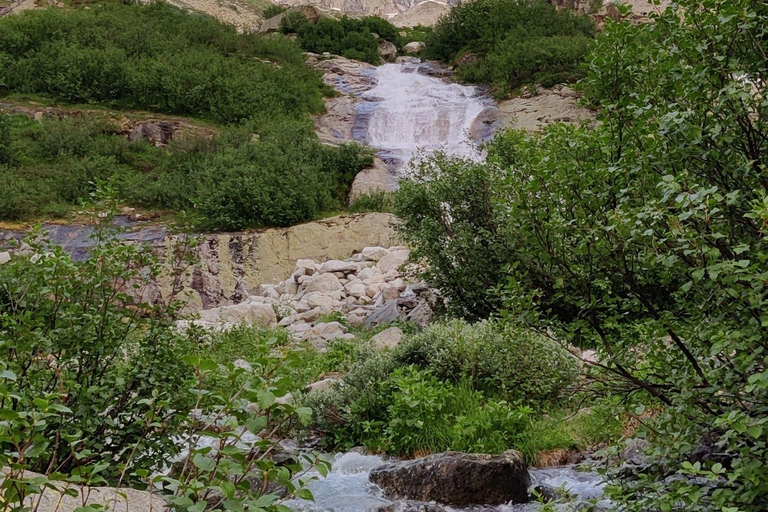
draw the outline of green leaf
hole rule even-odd
[[[192,461],[195,466],[202,471],[209,472],[213,471],[216,467],[216,461],[209,457],[205,456],[200,453],[196,453],[194,456]]]

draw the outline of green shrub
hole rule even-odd
[[[14,116],[11,125],[11,140],[19,155],[0,177],[0,181],[7,183],[6,192],[0,200],[0,219],[21,219],[40,214],[59,216],[65,214],[71,206],[87,200],[98,183],[111,183],[122,201],[138,206],[189,212],[202,227],[232,229],[265,226],[285,226],[314,219],[322,212],[342,208],[352,181],[357,172],[372,163],[371,153],[355,143],[334,148],[323,145],[315,138],[309,121],[273,117],[267,124],[256,121],[224,130],[213,138],[173,142],[166,148],[156,148],[145,142],[130,142],[115,133],[113,127],[98,117],[47,119],[41,124],[22,125],[22,116]]]
[[[0,113],[0,166],[10,164],[12,160],[11,145],[12,140],[11,137],[11,121],[9,116]]]
[[[265,19],[269,19],[278,15],[286,11],[287,7],[279,5],[272,4],[267,7],[262,11],[262,15]]]
[[[649,24],[608,24],[589,59],[589,73],[584,83],[589,100],[600,109],[596,127],[551,126],[540,135],[505,133],[489,146],[488,173],[500,176],[491,186],[491,203],[504,214],[497,228],[509,241],[502,265],[510,266],[505,316],[523,321],[539,331],[576,344],[585,338],[598,343],[601,372],[595,377],[623,400],[649,402],[656,412],[644,421],[637,434],[650,440],[649,467],[641,475],[619,470],[611,473],[610,495],[627,511],[676,510],[759,512],[768,509],[768,374],[766,370],[766,283],[768,196],[764,162],[768,161],[768,107],[761,89],[768,79],[765,63],[768,6],[763,2],[744,2],[679,0]],[[422,247],[435,247],[447,229],[420,230],[419,211],[413,203],[409,230],[423,234]],[[463,208],[467,201],[448,196],[444,209]],[[426,202],[424,218],[440,218]],[[473,207],[476,217],[487,213],[482,202]]]
[[[15,511],[29,505],[43,489],[60,489],[86,500],[88,488],[79,486],[155,487],[175,512],[194,512],[223,501],[227,508],[251,507],[274,512],[284,511],[279,498],[287,495],[312,498],[297,475],[311,465],[325,475],[330,466],[309,453],[280,462],[267,457],[292,429],[309,421],[312,411],[275,400],[294,388],[289,375],[301,358],[282,355],[275,339],[257,338],[244,329],[213,335],[221,338],[247,336],[247,369],[201,357],[199,341],[180,334],[173,323],[183,303],[175,300],[177,290],[170,290],[162,304],[143,302],[156,279],[181,277],[191,261],[179,261],[179,266],[162,276],[151,248],[119,242],[107,234],[110,215],[96,227],[96,244],[86,262],[73,262],[60,247],[49,245],[36,236],[28,241],[35,256],[17,255],[0,267],[0,462],[0,507]],[[184,464],[173,465],[169,474],[157,473],[184,450]],[[216,439],[216,451],[208,441]]]
[[[553,340],[528,330],[499,323],[483,322],[473,325],[458,320],[434,324],[420,333],[409,337],[397,346],[394,356],[397,365],[413,365],[428,369],[439,379],[456,382],[467,379],[473,387],[489,396],[499,397],[511,402],[534,404],[552,403],[562,396],[567,387],[574,383],[579,371],[575,358]]]
[[[280,32],[286,34],[296,34],[301,28],[309,23],[308,19],[305,14],[299,11],[293,11],[288,13],[280,21]]]
[[[392,213],[394,209],[394,194],[390,192],[385,192],[377,189],[376,191],[358,196],[349,206],[349,211],[354,213],[375,212],[379,212]]]
[[[149,250],[136,246],[124,246],[110,239],[100,239],[85,262],[74,262],[58,247],[47,247],[30,239],[33,250],[45,255],[36,260],[18,256],[0,268],[0,358],[4,366],[0,387],[0,410],[5,421],[0,428],[1,463],[6,468],[11,460],[23,464],[26,469],[46,474],[53,471],[68,474],[81,467],[105,464],[99,476],[115,481],[126,463],[145,468],[162,462],[179,451],[173,437],[180,435],[185,415],[194,404],[192,397],[178,394],[179,390],[190,376],[190,370],[181,360],[190,346],[171,326],[180,305],[171,296],[168,303],[154,306],[144,303],[142,299],[156,270],[142,274],[141,267],[156,263]],[[19,453],[13,439],[22,433],[6,434],[5,429],[18,427],[13,423],[40,409],[54,413],[29,432],[32,443]],[[153,423],[152,416],[164,418],[163,423]]]
[[[503,180],[503,171],[474,162],[450,159],[438,154],[434,159],[421,162],[411,175],[402,179],[395,195],[395,214],[401,220],[394,225],[399,235],[412,250],[411,255],[414,260],[427,262],[422,277],[445,296],[450,311],[471,320],[484,318],[501,308],[501,299],[495,289],[505,282],[507,274],[506,267],[514,254],[512,243],[503,228],[506,218],[503,204],[497,199],[498,189],[497,184]]]
[[[284,38],[267,37],[257,34],[238,34],[234,28],[208,17],[187,13],[161,2],[153,2],[146,5],[102,2],[81,10],[59,9],[36,10],[0,19],[0,93],[37,93],[70,103],[87,103],[206,117],[225,122],[237,122],[259,114],[267,116],[271,114],[297,116],[322,110],[322,93],[325,89],[318,73],[305,65],[303,55],[295,43]]]
[[[477,452],[502,452],[525,441],[532,446],[534,436],[524,436],[533,409],[527,406],[551,405],[578,374],[578,368],[568,354],[553,342],[527,331],[484,323],[473,326],[460,321],[431,325],[422,333],[409,334],[393,351],[380,351],[368,346],[362,346],[352,358],[345,356],[343,383],[331,389],[310,393],[304,400],[316,412],[313,427],[327,433],[327,443],[333,447],[349,447],[361,444],[372,450],[400,454],[455,450]]]
[[[495,88],[498,96],[505,96],[522,85],[533,82],[548,86],[558,83],[575,81],[584,76],[583,63],[594,34],[594,24],[588,16],[577,15],[570,9],[558,9],[543,0],[480,0],[459,5],[443,18],[426,37],[425,57],[458,64],[457,70],[460,78],[473,82],[489,84]]]
[[[505,402],[486,398],[482,392],[473,390],[468,383],[451,384],[443,382],[427,370],[421,370],[411,366],[401,367],[387,374],[380,356],[374,356],[373,368],[369,359],[365,371],[353,367],[351,382],[346,375],[343,387],[311,393],[305,400],[318,414],[314,426],[327,432],[329,442],[335,446],[348,447],[362,444],[371,450],[401,455],[452,450],[480,453],[500,453],[514,446],[527,426],[530,409],[510,405]],[[364,388],[354,387],[364,372],[367,376]]]
[[[338,55],[379,65],[378,43],[373,34],[378,34],[380,38],[394,43],[399,47],[400,40],[397,28],[385,20],[378,17],[372,16],[356,19],[344,16],[340,19],[322,18],[315,24],[308,24],[301,27],[297,30],[299,44],[306,51],[317,53],[329,52]]]

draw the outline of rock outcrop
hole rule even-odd
[[[537,86],[534,92],[529,92],[519,97],[499,102],[498,107],[490,107],[480,114],[471,128],[471,132],[474,138],[482,139],[487,134],[498,130],[509,129],[516,129],[530,131],[539,131],[549,124],[558,122],[571,123],[586,122],[594,120],[595,116],[594,112],[580,106],[578,95],[573,89],[564,85],[558,85],[549,90]]]
[[[339,216],[286,228],[269,229],[258,231],[196,235],[198,243],[191,250],[198,263],[189,268],[183,286],[184,291],[190,293],[188,311],[197,311],[240,302],[259,291],[259,286],[265,283],[277,283],[291,274],[298,259],[307,258],[316,261],[344,258],[368,246],[391,246],[395,236],[391,224],[394,216],[381,213]],[[168,271],[174,256],[173,249],[183,238],[171,234],[162,226],[131,222],[125,217],[120,217],[120,223],[129,223],[130,229],[115,235],[126,243],[145,243],[151,246]],[[87,258],[94,242],[91,236],[93,228],[89,226],[48,224],[43,226],[52,242],[59,244],[77,260]],[[171,289],[172,281],[167,275],[160,278],[152,294],[154,300],[163,300]],[[21,240],[26,233],[15,231],[0,231],[0,249],[11,240]]]
[[[528,490],[530,479],[525,462],[519,453],[510,451],[500,455],[469,454],[456,452],[449,452],[432,455],[412,461],[387,464],[373,469],[369,475],[369,480],[383,489],[387,495],[396,499],[404,499],[430,502],[459,507],[478,505],[498,505],[508,503],[523,503],[528,501]]]
[[[163,512],[167,510],[165,500],[158,495],[150,492],[127,488],[97,487],[92,487],[61,482],[52,482],[57,489],[46,488],[39,494],[30,494],[26,499],[24,505],[30,507],[38,512],[73,512],[84,507],[94,507],[113,512]],[[31,472],[25,472],[25,478],[30,478],[42,476]]]

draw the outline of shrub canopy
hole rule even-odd
[[[304,64],[305,58],[296,44],[286,38],[237,33],[235,28],[205,16],[187,13],[162,2],[128,5],[118,2],[103,2],[78,10],[53,9],[35,10],[0,19],[0,94],[16,93],[39,94],[70,103],[100,104],[112,107],[205,117],[224,122],[236,122],[257,115],[300,115],[321,110],[323,86],[319,73]]]
[[[457,64],[459,77],[472,82],[489,84],[495,88],[498,95],[503,96],[524,84],[538,82],[545,86],[551,86],[557,83],[575,81],[583,76],[582,64],[594,35],[594,24],[588,16],[579,15],[568,9],[559,10],[543,0],[479,0],[458,5],[441,19],[426,39],[425,57]]]

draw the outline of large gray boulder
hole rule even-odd
[[[455,452],[448,452],[432,455],[413,461],[387,464],[373,469],[370,473],[369,480],[383,489],[387,495],[395,499],[405,499],[426,502],[435,502],[446,505],[463,507],[474,505],[498,505],[508,503],[523,503],[528,501],[528,490],[530,479],[525,462],[518,452],[510,451],[500,455],[470,454]]]

